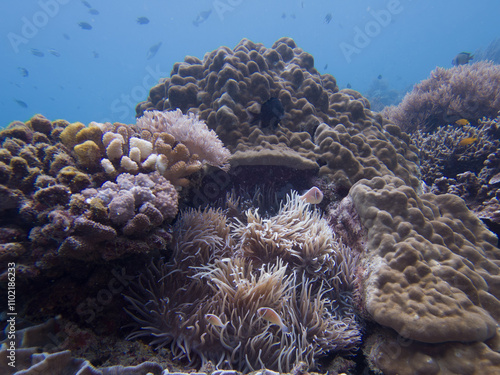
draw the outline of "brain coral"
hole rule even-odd
[[[349,192],[364,225],[368,229],[369,275],[366,284],[366,307],[377,323],[393,328],[403,337],[428,343],[440,343],[450,341],[483,341],[495,335],[500,313],[500,251],[496,246],[497,238],[484,227],[479,219],[467,209],[463,201],[454,195],[417,194],[400,179],[388,176],[361,181]]]
[[[320,169],[320,175],[330,177],[347,189],[358,180],[391,173],[403,179],[413,186],[418,185],[415,149],[410,146],[409,138],[396,127],[369,110],[369,102],[354,90],[339,90],[335,80],[331,75],[320,75],[314,67],[314,58],[296,46],[291,38],[281,38],[270,48],[244,39],[233,49],[222,47],[205,55],[203,61],[191,56],[187,57],[184,62],[175,64],[170,77],[151,89],[148,100],[136,106],[137,116],[142,116],[145,111],[178,109],[198,114],[214,130],[233,154],[230,160],[232,165],[278,165],[301,169]],[[286,112],[277,129],[262,129],[258,122],[261,105],[271,97],[279,98]]]

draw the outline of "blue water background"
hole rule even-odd
[[[0,8],[1,61],[0,128],[15,120],[25,121],[38,112],[52,120],[63,118],[73,122],[107,121],[134,122],[136,103],[146,99],[150,88],[162,77],[169,76],[174,63],[189,55],[202,59],[205,53],[222,46],[233,48],[243,37],[270,47],[280,37],[292,37],[299,47],[314,56],[316,68],[322,73],[332,74],[342,89],[349,83],[355,91],[365,92],[380,74],[391,88],[402,91],[411,89],[412,85],[427,77],[436,66],[451,67],[451,60],[459,52],[483,48],[500,35],[500,1],[402,0],[323,0],[215,0],[181,1],[153,0],[87,1],[100,13],[94,16],[80,0],[1,1]],[[192,23],[202,11],[213,11],[204,22],[196,26]],[[146,59],[149,48],[160,41],[162,45],[154,58]],[[150,24],[140,26],[135,19],[141,16],[149,17]],[[360,30],[372,34],[363,40],[354,40]],[[88,22],[93,30],[83,30],[77,24],[82,21]],[[31,48],[45,52],[45,57],[33,56]],[[29,77],[22,77],[18,67],[28,69]],[[350,46],[357,49],[350,55],[341,49]],[[28,31],[25,26],[27,22],[39,24]],[[54,49],[60,53],[59,57],[49,54],[48,49]],[[24,108],[14,100],[24,101],[29,107]],[[328,13],[333,17],[329,23],[324,20]]]

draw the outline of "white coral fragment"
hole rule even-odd
[[[136,147],[132,147],[131,149],[130,147],[129,155],[130,159],[134,161],[139,164],[141,161],[141,151],[140,149]]]
[[[145,160],[148,156],[150,156],[153,150],[153,144],[150,142],[146,140],[134,137],[131,137],[129,141],[129,145],[131,149],[136,148],[140,150],[140,154],[141,160]]]
[[[109,159],[102,159],[101,161],[101,165],[107,174],[112,174],[117,171]]]
[[[123,156],[121,159],[120,163],[121,167],[130,172],[134,172],[138,171],[139,167],[138,164],[131,159],[127,156]]]
[[[110,160],[119,160],[123,155],[123,139],[115,138],[111,140],[111,141],[106,148],[106,154]]]

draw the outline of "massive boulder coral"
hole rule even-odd
[[[175,64],[170,77],[151,89],[148,100],[139,104],[136,108],[137,115],[141,116],[148,111],[179,109],[186,113],[192,112],[198,114],[219,136],[232,153],[230,161],[233,166],[244,165],[276,165],[305,170],[314,170],[320,167],[320,175],[337,180],[339,185],[348,190],[352,184],[360,179],[392,173],[414,186],[418,185],[415,149],[410,146],[409,138],[380,116],[370,111],[369,102],[354,90],[339,90],[335,80],[331,75],[321,75],[314,67],[314,58],[296,46],[291,38],[281,38],[270,48],[244,39],[233,49],[222,47],[205,55],[203,61],[191,56],[186,57],[184,62]],[[272,97],[280,99],[286,113],[277,129],[263,129],[259,124],[259,117],[262,104]]]
[[[364,224],[368,229],[368,246],[372,252],[372,268],[370,290],[367,294],[367,307],[373,317],[383,325],[392,327],[406,337],[425,342],[462,341],[482,341],[493,336],[496,330],[496,322],[500,317],[500,291],[497,287],[500,280],[500,250],[495,247],[496,239],[466,207],[462,200],[452,195],[441,195],[425,194],[418,197],[414,191],[395,178],[385,177],[363,182],[355,186],[350,194]]]
[[[405,338],[426,343],[442,343],[450,341],[482,342],[495,336],[500,315],[500,251],[496,246],[497,239],[465,205],[461,199],[453,195],[417,194],[401,180],[394,177],[388,176],[361,181],[353,187],[350,194],[361,219],[368,232],[368,278],[365,284],[366,308],[376,322],[393,329]]]

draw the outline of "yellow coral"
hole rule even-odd
[[[77,159],[78,163],[84,167],[89,168],[95,168],[100,166],[100,161],[102,157],[101,152],[98,146],[95,142],[89,140],[77,145],[73,149]]]
[[[76,134],[75,139],[76,143],[80,144],[88,140],[90,140],[100,147],[103,147],[101,139],[102,139],[102,132],[100,128],[94,124],[90,124],[89,126],[82,129]]]
[[[72,193],[77,193],[91,185],[91,181],[90,177],[86,174],[80,171],[76,167],[68,166],[61,169],[57,176],[58,183],[59,182],[70,187]]]
[[[62,143],[66,146],[71,149],[78,143],[76,139],[76,136],[79,131],[85,128],[84,124],[80,122],[76,122],[68,125],[66,127],[61,133],[59,137]]]

